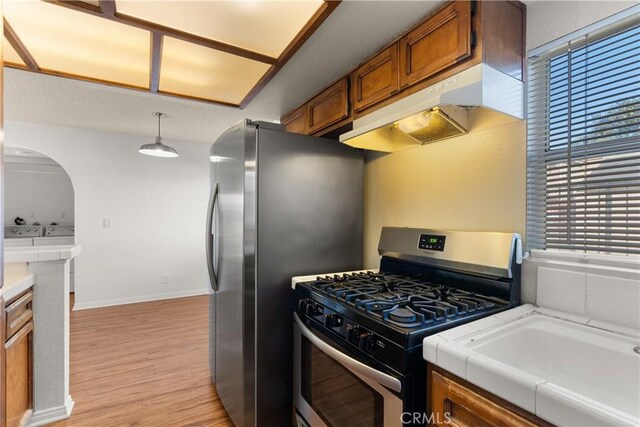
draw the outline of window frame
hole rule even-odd
[[[563,259],[570,262],[591,263],[623,267],[639,267],[640,254],[626,253],[604,253],[592,250],[572,248],[564,249],[547,247],[548,233],[546,223],[549,217],[545,207],[536,206],[532,199],[539,198],[540,187],[546,193],[548,175],[540,167],[540,157],[532,161],[534,156],[545,156],[551,152],[558,153],[558,160],[551,160],[548,164],[566,164],[568,159],[593,158],[597,157],[585,150],[584,155],[576,154],[568,155],[571,149],[585,144],[573,146],[569,138],[566,144],[553,148],[551,141],[545,141],[544,147],[538,143],[536,147],[532,141],[532,129],[539,130],[540,125],[532,125],[530,120],[527,125],[527,161],[526,170],[527,182],[526,235],[526,249],[536,258],[544,258]],[[569,46],[575,50],[619,32],[640,25],[640,5],[636,5],[612,16],[539,47],[529,51],[528,58],[528,73],[530,77],[541,70],[534,66],[540,59],[549,61],[567,52]],[[530,110],[532,104],[537,103],[536,108],[547,107],[547,115],[551,96],[549,79],[541,83],[535,79],[527,84],[527,109]],[[606,142],[616,156],[619,152],[616,148],[635,141],[636,138],[621,138],[613,142]],[[567,164],[570,173],[574,165]],[[549,127],[549,118],[547,117],[545,126]],[[585,116],[585,128],[588,121]],[[531,97],[538,97],[537,101]]]

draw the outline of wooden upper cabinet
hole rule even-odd
[[[362,65],[352,73],[352,97],[354,110],[358,111],[385,99],[399,90],[400,86],[399,75],[399,44],[395,43],[372,58]]]
[[[282,117],[281,124],[284,125],[287,131],[296,133],[305,134],[307,133],[307,125],[306,106],[304,105],[294,110]]]
[[[480,5],[482,17],[481,28],[481,36],[478,41],[482,44],[483,61],[495,69],[520,80],[524,81],[524,74],[526,58],[526,42],[525,37],[526,9],[523,3],[512,1],[483,1]]]
[[[452,2],[411,31],[400,40],[401,86],[411,85],[429,77],[471,56],[471,3],[467,0],[458,0]]]
[[[309,134],[313,134],[340,121],[349,117],[349,105],[348,78],[345,77],[327,88],[310,100],[306,105],[306,113],[308,126],[307,131]]]
[[[325,135],[349,123],[351,119],[362,117],[377,109],[390,104],[478,64],[483,63],[517,79],[525,81],[526,46],[525,39],[526,6],[518,0],[501,1],[477,0],[472,12],[472,0],[455,0],[444,4],[441,8],[408,31],[391,45],[376,53],[342,79],[325,89],[301,107],[283,116],[281,121],[289,131],[317,135]]]

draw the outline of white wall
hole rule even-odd
[[[153,141],[153,135],[147,137],[46,126],[6,121],[5,126],[5,145],[23,147],[43,153],[57,162],[68,172],[75,190],[75,208],[76,242],[83,246],[83,253],[76,261],[76,308],[83,308],[206,293],[208,289],[204,250],[205,219],[209,188],[208,144],[167,140],[166,143],[177,149],[180,155],[178,159],[165,159],[141,155],[136,151],[140,145]],[[103,228],[103,218],[112,219],[112,229]],[[170,285],[162,284],[162,277],[165,273],[170,279]]]
[[[5,225],[14,225],[14,219],[18,216],[26,220],[28,224],[38,221],[44,226],[54,222],[61,224],[74,224],[74,191],[69,177],[62,167],[52,162],[43,162],[44,159],[23,157],[14,159],[5,155],[4,182],[4,219]]]
[[[604,1],[527,1],[527,50],[532,49],[571,33],[637,4],[637,1]]]

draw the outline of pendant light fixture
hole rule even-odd
[[[158,118],[158,135],[156,136],[155,143],[147,144],[141,146],[138,151],[142,154],[159,157],[178,157],[177,151],[173,148],[162,143],[162,138],[160,132],[160,124],[161,118],[166,117],[166,114],[159,112],[154,112],[153,115]]]

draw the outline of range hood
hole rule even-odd
[[[506,121],[520,120],[524,118],[524,83],[485,64],[479,64],[453,76],[353,121],[353,130],[339,136],[340,141],[354,147],[386,152],[391,152],[414,147],[461,135],[471,131],[487,128],[487,123],[502,124]],[[478,114],[475,110],[487,110],[487,114]]]

